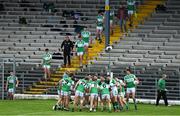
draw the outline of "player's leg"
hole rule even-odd
[[[166,91],[162,91],[162,96],[166,107],[167,105],[168,107],[167,95],[166,96]]]
[[[99,27],[99,43],[102,43],[102,37],[103,27]]]
[[[128,105],[124,96],[125,96],[125,93],[122,92],[121,99],[122,103],[126,106],[126,110],[128,110]]]
[[[89,56],[88,49],[89,44],[87,43],[85,43],[85,51],[86,59],[88,59],[88,54]]]
[[[83,64],[83,52],[80,52],[80,57],[79,55],[80,59],[80,66],[84,65]]]
[[[109,112],[111,112],[111,102],[110,95],[107,95],[106,97],[107,105],[108,103]]]
[[[123,110],[124,103],[122,101],[121,95],[118,95],[118,101],[120,109],[120,111]]]
[[[70,51],[67,56],[68,60],[68,65],[71,66],[71,56]]]
[[[65,98],[64,96],[65,100],[65,106],[64,110],[67,110],[68,112],[69,108],[69,96],[68,92],[65,92]]]
[[[80,92],[80,107],[79,111],[82,111],[83,107],[84,99],[84,93]]]
[[[14,94],[14,89],[13,88],[9,88],[8,91],[8,96],[9,100],[13,100]]]
[[[46,65],[43,66],[44,72],[44,78],[47,79],[47,70]]]
[[[87,109],[89,106],[89,102],[90,98],[88,90],[86,90],[85,97],[84,104],[86,107]]]
[[[129,100],[130,92],[130,88],[127,88],[126,95],[126,100],[127,106],[129,104]]]
[[[134,104],[135,110],[137,110],[137,105],[135,95],[135,88],[131,88],[132,97]]]
[[[161,93],[159,89],[157,92],[157,93],[156,106],[160,105],[159,104],[160,99],[161,97]]]
[[[65,52],[63,53],[64,57],[64,67],[66,67],[67,61],[67,53]]]
[[[51,73],[50,70],[50,65],[48,65],[47,68],[47,73],[49,80],[50,78]]]
[[[73,106],[72,111],[76,111],[77,110],[78,100],[78,91],[76,91],[75,94],[74,101],[74,105],[73,103],[74,107]]]
[[[95,94],[94,97],[94,111],[95,113],[98,105],[98,94]]]
[[[112,92],[114,93],[112,93],[113,95],[114,106],[115,112],[117,112],[119,107],[117,97],[118,92],[115,88]]]
[[[101,95],[101,101],[100,99],[101,105],[101,111],[103,112],[104,111],[105,103],[105,95]]]
[[[128,12],[129,18],[129,22],[130,22],[129,26],[132,27],[133,25],[133,12],[134,14],[133,10],[129,10]]]
[[[92,111],[93,107],[94,98],[94,94],[91,94],[90,97],[90,113]]]

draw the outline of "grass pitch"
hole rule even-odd
[[[85,109],[81,112],[76,112],[58,111],[53,111],[52,108],[56,101],[54,100],[13,100],[15,101],[3,100],[5,101],[0,101],[0,115],[52,115],[50,116],[57,115],[61,115],[59,116],[68,115],[79,115],[83,116],[88,115],[119,115],[117,116],[124,115],[145,115],[143,116],[152,115],[158,116],[156,115],[180,115],[180,106],[174,106],[166,107],[163,105],[161,105],[157,107],[154,105],[142,104],[138,104],[138,110],[136,111],[134,110],[134,106],[132,105],[130,105],[130,109],[128,111],[116,112],[109,113],[107,112],[102,112],[99,110],[96,112],[90,112],[86,109]]]

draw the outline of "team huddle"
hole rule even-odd
[[[97,108],[101,108],[101,111],[108,110],[108,113],[109,112],[113,111],[111,107],[112,105],[115,112],[121,111],[125,108],[127,111],[129,108],[128,104],[129,102],[129,97],[131,96],[133,100],[134,104],[135,110],[137,110],[137,108],[135,96],[135,91],[136,85],[140,83],[139,82],[135,75],[130,73],[132,72],[128,68],[126,71],[127,75],[126,76],[125,75],[123,80],[122,80],[118,78],[112,78],[110,75],[97,77],[98,76],[92,76],[90,75],[82,79],[79,79],[75,84],[72,78],[67,75],[63,75],[63,79],[60,80],[58,86],[58,90],[59,98],[57,103],[53,107],[54,110],[63,110],[70,111],[68,110],[74,111],[78,111],[76,110],[82,111],[84,107],[85,108],[89,108],[90,113],[91,111],[96,112]],[[70,109],[69,103],[70,105],[70,100],[72,96],[71,92],[74,92],[75,94],[73,102],[73,105]]]

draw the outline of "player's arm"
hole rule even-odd
[[[80,81],[80,80],[75,84],[74,91],[75,91]]]
[[[125,82],[123,80],[122,83],[119,85],[123,86],[126,86]]]
[[[61,45],[61,50],[63,51],[64,44],[64,40]]]
[[[61,91],[62,85],[62,78],[59,82],[59,85]]]
[[[17,77],[16,78],[16,87],[18,87],[19,83],[19,81]]]
[[[138,84],[139,84],[139,80],[135,75],[134,78],[137,83]]]
[[[8,80],[7,78],[5,90],[7,91],[8,87]]]

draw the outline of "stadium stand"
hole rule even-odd
[[[155,99],[155,80],[159,78],[162,73],[168,74],[168,99],[179,100],[179,66],[180,50],[178,42],[179,34],[179,9],[178,4],[180,4],[179,0],[167,0],[166,4],[167,10],[166,12],[154,12],[150,17],[149,14],[154,11],[156,5],[161,2],[158,0],[151,0],[150,2],[146,1],[147,4],[139,6],[138,18],[135,24],[139,24],[136,29],[132,29],[128,36],[122,37],[120,41],[116,38],[123,34],[112,35],[111,40],[111,45],[113,42],[113,48],[110,53],[106,53],[103,49],[104,46],[96,43],[92,46],[100,47],[100,50],[95,50],[92,48],[91,58],[89,58],[91,64],[84,66],[83,69],[77,71],[75,75],[76,78],[81,78],[88,74],[106,74],[108,64],[110,63],[111,71],[115,74],[113,75],[123,77],[125,68],[130,67],[136,75],[140,78],[141,82],[137,89],[137,94],[138,98],[142,98]],[[89,26],[94,35],[95,29],[95,18],[99,9],[104,6],[104,3],[96,0],[87,1],[79,0],[74,1],[72,0],[53,0],[56,2],[55,7],[57,11],[53,14],[48,12],[43,11],[43,5],[42,0],[31,0],[31,2],[20,3],[19,0],[7,0],[2,2],[5,7],[5,11],[0,11],[1,15],[0,22],[1,26],[0,31],[1,36],[0,39],[0,58],[7,58],[8,63],[13,62],[12,56],[16,56],[16,62],[17,66],[16,71],[18,77],[20,77],[20,81],[24,79],[24,84],[20,83],[19,92],[28,86],[29,92],[25,91],[27,93],[34,93],[38,94],[45,93],[44,90],[48,94],[56,94],[55,87],[56,84],[65,69],[57,69],[53,75],[51,81],[47,82],[43,81],[42,77],[43,73],[40,67],[41,55],[43,50],[47,47],[49,48],[51,52],[55,51],[62,41],[65,34],[74,35],[74,27],[73,29],[74,22],[71,18],[62,16],[62,10],[79,10],[85,15],[81,17],[88,17],[88,21],[78,21],[78,24]],[[19,16],[25,16],[27,20],[27,25],[23,25],[19,24]],[[113,9],[117,9],[120,2],[119,0],[112,0],[111,4]],[[68,70],[76,71],[78,68],[77,63],[77,58],[73,58],[72,62],[75,63],[74,68],[69,68]],[[59,61],[53,60],[54,68],[57,68],[62,62],[62,60]],[[13,69],[7,63],[5,76],[7,76],[9,70]],[[120,32],[118,27],[116,27],[115,34]],[[21,77],[23,71],[25,79]],[[102,49],[103,53],[99,53]],[[86,60],[84,64],[88,63]],[[51,0],[45,0],[46,2]],[[109,54],[110,56],[110,60],[109,62]]]

